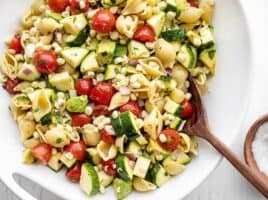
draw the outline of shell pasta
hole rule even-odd
[[[105,188],[112,185],[117,199],[124,199],[134,190],[138,192],[148,192],[159,188],[174,176],[181,174],[194,157],[198,155],[198,140],[184,132],[184,125],[194,112],[189,91],[189,75],[194,78],[202,91],[206,93],[209,78],[215,74],[216,56],[216,48],[211,21],[214,13],[214,0],[63,0],[59,1],[47,0],[35,0],[29,10],[21,19],[21,25],[15,34],[7,42],[7,48],[0,58],[0,66],[3,87],[12,95],[10,102],[10,111],[19,128],[19,137],[25,149],[22,158],[23,164],[42,164],[57,172],[65,167],[67,179],[79,183],[82,191],[89,196],[105,192]]]

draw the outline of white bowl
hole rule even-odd
[[[232,142],[237,134],[239,134],[239,129],[247,107],[251,69],[251,50],[249,33],[245,17],[239,1],[235,0],[216,0],[216,13],[214,22],[217,45],[217,53],[218,59],[216,75],[210,82],[210,91],[205,98],[205,101],[211,127],[214,133],[228,145]],[[41,166],[25,166],[21,164],[21,157],[23,148],[19,140],[19,133],[16,124],[12,119],[8,109],[9,98],[7,94],[4,90],[0,89],[0,109],[1,113],[0,118],[1,125],[0,138],[0,156],[2,160],[0,167],[0,177],[14,193],[18,194],[23,199],[28,200],[32,198],[13,181],[12,174],[18,174],[29,178],[52,192],[57,194],[65,199],[88,199],[88,197],[82,193],[78,185],[72,184],[65,179],[63,173],[57,174],[46,168]],[[128,199],[139,200],[145,199],[149,200],[164,199],[178,199],[182,198],[189,193],[205,179],[215,168],[221,159],[221,156],[212,148],[206,142],[200,141],[200,155],[189,164],[184,173],[172,179],[166,184],[156,191],[143,194],[133,192]],[[30,0],[1,0],[1,5],[0,10],[1,16],[0,20],[1,28],[0,37],[1,53],[4,48],[4,41],[13,34],[22,15],[30,5]],[[114,199],[114,195],[111,188],[104,194],[97,195],[94,199],[105,199],[109,198]]]

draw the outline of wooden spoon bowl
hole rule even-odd
[[[267,182],[268,180],[268,176],[262,172],[260,170],[255,160],[252,150],[252,144],[257,133],[259,128],[265,123],[268,123],[268,114],[261,117],[254,122],[248,131],[244,144],[244,154],[245,160],[249,167],[257,173],[259,173]]]

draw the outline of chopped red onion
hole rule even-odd
[[[130,60],[129,63],[129,65],[134,66],[135,66],[139,63],[138,62],[137,60]]]
[[[120,94],[125,95],[129,95],[131,91],[130,92],[130,88],[126,87],[122,87],[121,89],[120,87]]]
[[[129,152],[125,152],[125,154],[130,160],[135,161],[137,160],[137,155],[136,155],[133,153]]]
[[[166,71],[167,75],[172,75],[173,70],[171,68],[167,68]]]
[[[116,134],[112,126],[110,125],[106,125],[104,128],[109,135],[115,136]]]
[[[28,75],[32,73],[33,72],[29,69],[27,68],[23,70],[23,74]]]

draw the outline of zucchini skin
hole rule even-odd
[[[71,47],[79,47],[83,44],[84,44],[87,39],[89,32],[89,28],[88,26],[80,32],[73,41],[66,42],[67,45]]]

